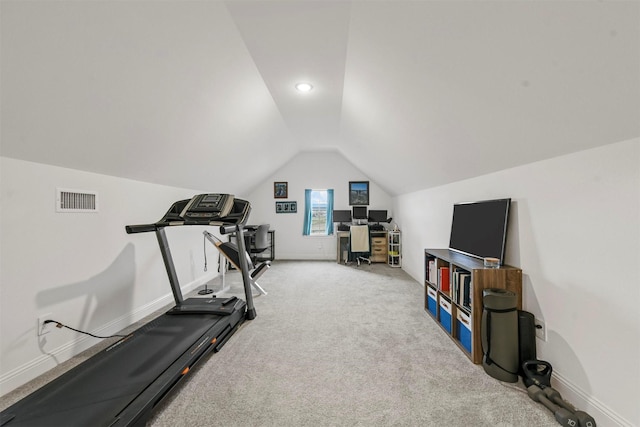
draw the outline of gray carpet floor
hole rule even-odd
[[[254,298],[258,317],[245,323],[218,353],[213,354],[191,372],[188,379],[157,408],[148,426],[490,426],[558,426],[552,414],[542,406],[529,399],[521,385],[501,383],[485,374],[481,366],[473,365],[423,309],[423,287],[402,271],[382,264],[346,266],[324,261],[276,261],[259,282],[269,294]],[[58,373],[52,372],[3,397],[0,403],[4,407]],[[242,284],[239,272],[229,272],[230,294],[241,295]],[[56,370],[68,369],[69,362]],[[82,360],[92,352],[73,359]],[[211,285],[215,290],[217,279]]]

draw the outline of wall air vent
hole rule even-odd
[[[96,192],[72,190],[58,188],[56,191],[56,212],[98,212],[98,198]]]

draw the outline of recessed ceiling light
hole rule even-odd
[[[313,88],[313,86],[311,84],[302,82],[296,84],[295,87],[299,92],[308,92],[312,90]]]

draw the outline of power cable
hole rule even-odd
[[[95,338],[104,339],[118,337],[124,338],[128,336],[129,335],[120,335],[116,334],[108,336],[100,336],[84,331],[79,330],[63,324],[57,321],[53,320],[45,320],[42,324],[55,323],[57,328],[66,328],[74,331],[77,332],[88,335]]]

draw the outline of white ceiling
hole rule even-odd
[[[512,1],[448,1],[247,1],[153,2],[1,1],[1,131],[3,156],[193,189],[222,188],[236,194],[245,194],[301,151],[337,150],[392,195],[428,188],[548,158],[640,136],[640,3],[635,1]],[[315,90],[305,95],[295,92],[294,83],[303,80],[311,82]]]

